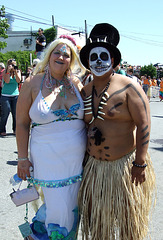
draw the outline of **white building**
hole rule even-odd
[[[36,37],[32,35],[34,34],[32,33],[37,33],[38,30],[30,31],[14,31],[8,30],[10,31],[7,31],[8,38],[5,39],[1,38],[0,37],[0,41],[4,41],[7,43],[7,47],[3,49],[0,49],[1,53],[5,53],[9,51],[35,51],[36,39]],[[57,37],[58,37],[63,34],[72,35],[72,36],[76,41],[77,45],[81,47],[85,45],[85,34],[80,32],[77,33],[77,32],[64,28],[60,26],[56,25],[55,27],[57,32]]]

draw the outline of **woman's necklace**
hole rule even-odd
[[[67,99],[67,95],[66,92],[69,91],[70,91],[71,94],[75,94],[75,90],[73,85],[71,81],[65,76],[60,80],[59,80],[55,78],[50,75],[48,75],[48,78],[46,75],[45,80],[45,87],[55,94],[55,93],[59,93],[60,96],[65,98],[66,99]]]
[[[92,114],[92,118],[89,124],[93,123],[95,119],[105,120],[104,119],[102,116],[102,115],[106,115],[104,114],[106,113],[102,112],[104,104],[105,105],[107,105],[107,101],[109,98],[109,93],[108,95],[107,91],[110,85],[110,81],[109,81],[106,86],[104,90],[102,91],[98,97],[102,96],[97,109],[97,111],[95,114],[94,100],[94,95],[98,96],[97,95],[97,92],[94,85],[93,84],[92,91],[92,95],[88,96],[84,102],[85,103],[85,107],[84,110],[92,110],[89,112],[85,113],[85,115],[87,115]],[[92,139],[95,139],[95,145],[100,145],[102,141],[102,134],[100,130],[94,125],[89,131],[89,133]]]

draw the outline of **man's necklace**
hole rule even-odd
[[[92,110],[90,111],[85,113],[85,115],[87,115],[92,114],[92,118],[90,122],[88,123],[90,124],[97,118],[102,119],[100,120],[104,120],[101,115],[106,115],[104,114],[106,113],[102,112],[104,104],[105,105],[107,105],[107,103],[106,103],[109,97],[109,93],[108,95],[107,91],[110,85],[110,81],[109,81],[106,86],[104,90],[103,90],[101,94],[100,92],[99,98],[101,95],[101,99],[98,106],[97,112],[95,114],[94,99],[95,91],[95,87],[93,84],[92,90],[92,94],[86,98],[83,102],[84,102],[85,106],[84,110],[86,111],[88,110]]]
[[[106,86],[104,90],[97,96],[97,92],[94,85],[93,84],[92,90],[92,94],[88,97],[85,99],[84,104],[85,102],[85,106],[84,111],[91,110],[91,111],[85,113],[85,115],[87,115],[92,114],[92,118],[89,124],[93,123],[95,119],[98,119],[103,120],[105,119],[101,116],[106,114],[103,111],[102,113],[103,107],[103,106],[107,105],[107,100],[109,99],[109,95],[107,92],[108,89],[110,85],[110,81],[109,81]],[[102,134],[100,130],[95,126],[94,126],[90,129],[89,130],[89,134],[91,137],[91,138],[95,140],[95,145],[98,146],[101,144],[102,140]],[[97,112],[95,114],[94,99],[94,95],[96,95],[96,97],[101,97],[101,99],[98,106]]]
[[[106,86],[102,92],[101,90],[101,92],[98,96],[97,91],[94,85],[93,86],[94,89],[92,89],[94,93],[96,96],[97,97],[99,98],[104,94],[105,90],[106,92],[109,86],[107,86],[109,84],[110,86],[110,81],[109,81]]]

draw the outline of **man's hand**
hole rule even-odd
[[[145,177],[145,168],[141,168],[134,166],[133,166],[131,170],[132,183],[136,182],[135,183],[136,187],[137,186],[139,182],[141,185],[144,181],[145,183],[146,178]]]

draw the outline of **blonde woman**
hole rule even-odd
[[[77,53],[77,49],[74,40],[67,36],[61,36],[60,38],[51,43],[46,52],[44,60],[37,64],[33,77],[27,79],[23,85],[18,101],[17,110],[17,130],[16,134],[17,138],[18,154],[18,176],[26,181],[26,175],[30,177],[29,167],[33,165],[34,173],[34,177],[30,179],[33,184],[42,188],[44,200],[44,204],[41,206],[33,220],[32,228],[33,232],[29,239],[64,239],[71,236],[72,239],[76,239],[76,230],[78,221],[77,206],[77,198],[78,190],[80,185],[82,169],[82,163],[85,152],[86,145],[85,124],[83,120],[83,102],[79,92],[82,87],[80,80],[75,75],[75,71],[79,69],[84,70],[80,63]],[[28,156],[28,145],[31,123],[32,125],[30,144],[30,156]]]

